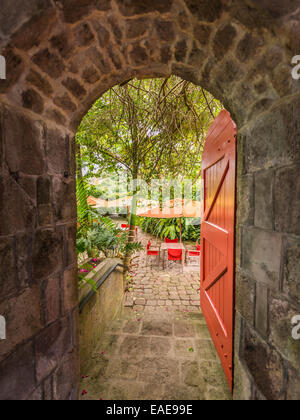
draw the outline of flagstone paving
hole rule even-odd
[[[122,316],[114,322],[95,352],[90,366],[81,382],[81,400],[216,400],[220,399],[225,400],[231,399],[225,376],[213,345],[201,311],[185,313],[178,310],[171,310],[167,312],[161,309],[151,312],[143,311],[137,312],[131,308],[124,308]]]
[[[121,316],[111,326],[96,350],[81,383],[81,400],[205,400],[232,399],[227,382],[200,308],[200,267],[187,265],[183,271],[179,263],[168,264],[166,271],[155,265],[155,258],[152,266],[145,267],[145,250],[136,257],[132,281]],[[145,248],[150,238],[153,246],[158,246],[161,241],[139,231],[138,238]]]
[[[186,264],[182,272],[182,267],[181,262],[168,262],[164,271],[161,258],[160,266],[157,265],[156,257],[150,257],[146,268],[146,252],[144,249],[135,260],[134,272],[132,276],[132,283],[126,298],[125,306],[140,309],[145,306],[147,311],[152,311],[159,310],[162,308],[196,311],[200,309],[200,269],[199,265]],[[139,231],[138,238],[146,250],[147,243],[150,239],[152,247],[159,247],[162,241],[152,236]]]

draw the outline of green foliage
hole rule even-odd
[[[145,218],[141,218],[139,223],[143,231],[144,231],[162,239],[168,238],[174,240],[172,239],[180,238],[180,223],[178,218],[169,219]],[[200,226],[192,223],[197,220],[182,218],[182,239],[185,241],[191,241],[196,242],[200,237]]]
[[[180,173],[192,179],[196,179],[200,173],[202,152],[206,134],[209,126],[222,108],[221,104],[211,95],[198,87],[179,78],[173,76],[166,79],[133,80],[124,86],[117,86],[107,92],[97,101],[83,120],[76,136],[77,142],[80,146],[80,166],[86,170],[88,176],[102,176],[104,171],[111,174],[120,173],[125,173],[134,178],[141,178],[148,182],[153,178],[166,177],[177,177]]]
[[[79,253],[87,252],[89,256],[97,254],[98,255],[102,252],[107,257],[115,257],[124,258],[125,254],[131,255],[132,254],[143,249],[141,244],[137,242],[128,243],[128,233],[117,227],[117,226],[110,218],[97,216],[97,222],[93,223],[83,231],[79,230],[77,234],[77,252]]]

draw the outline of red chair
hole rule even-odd
[[[201,247],[197,241],[196,246],[197,250],[187,250],[187,258],[197,258],[197,260],[199,263],[200,266]]]
[[[131,225],[125,224],[121,224],[121,229],[125,230],[129,230],[130,226]]]
[[[182,261],[182,250],[168,250],[168,260],[171,261]],[[178,243],[178,239],[172,240],[171,240],[167,238],[165,239],[165,243]]]
[[[160,259],[160,253],[159,249],[151,249],[151,241],[149,241],[147,245],[146,262],[146,268],[148,264],[148,257],[151,256],[156,256],[157,258],[157,263],[159,267]]]

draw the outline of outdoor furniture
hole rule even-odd
[[[178,251],[176,252],[181,251],[181,255],[182,267],[183,270],[185,263],[185,253],[186,249],[184,245],[182,243],[166,242],[162,244],[160,248],[163,254],[163,267],[165,270],[165,255],[167,251],[171,250]]]
[[[196,244],[196,250],[189,250],[189,248],[186,252],[187,262],[187,264],[190,259],[195,259],[197,261],[197,265],[201,266],[200,265],[201,249],[201,245],[198,244],[198,241]]]
[[[171,261],[181,261],[182,259],[182,251],[172,250],[169,249],[168,252],[168,260]],[[167,238],[165,238],[165,243],[178,243],[178,239],[171,240]]]
[[[149,241],[147,245],[146,260],[146,268],[148,264],[148,260],[149,256],[156,256],[157,258],[157,264],[159,267],[160,261],[160,249],[158,248],[151,248],[151,241]]]

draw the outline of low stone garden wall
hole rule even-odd
[[[123,268],[117,267],[110,275],[101,286],[98,291],[81,309],[79,318],[80,340],[80,361],[81,375],[88,368],[92,355],[96,348],[101,344],[101,340],[105,331],[110,325],[113,320],[118,316],[122,309],[124,296],[123,277]],[[122,261],[117,259],[105,259],[94,271],[88,275],[88,278],[98,282],[108,271],[113,265]],[[80,292],[80,302],[91,292],[91,286],[87,284]]]

